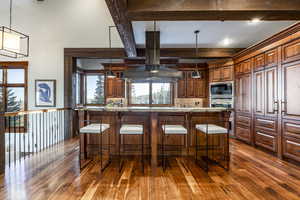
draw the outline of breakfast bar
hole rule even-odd
[[[225,123],[219,124],[220,121],[224,122],[229,120],[231,110],[224,108],[189,107],[85,107],[79,109],[80,127],[84,126],[84,120],[97,121],[101,115],[104,123],[111,124],[112,130],[111,144],[115,146],[114,151],[116,154],[120,141],[117,140],[117,135],[120,128],[120,116],[127,116],[132,121],[136,122],[141,121],[145,122],[145,130],[147,137],[145,137],[145,144],[149,144],[150,150],[149,155],[151,155],[151,165],[154,169],[158,164],[158,150],[157,146],[159,145],[161,133],[159,126],[165,121],[177,121],[181,118],[187,120],[185,126],[188,131],[188,137],[186,144],[187,149],[185,152],[186,156],[192,154],[193,150],[190,151],[195,144],[194,138],[195,130],[195,124],[202,123],[215,123],[221,126],[226,126]],[[178,137],[174,136],[171,142],[175,143],[177,142],[182,143]],[[93,139],[88,139],[87,143],[83,143],[80,148],[84,148],[85,144],[93,143]],[[127,141],[137,141],[132,137],[128,137]]]

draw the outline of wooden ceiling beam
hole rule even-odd
[[[127,15],[126,9],[127,5],[125,4],[127,4],[125,0],[105,0],[112,17],[116,26],[124,46],[125,51],[128,57],[136,57],[137,54],[136,49],[136,45],[133,31],[132,24]]]
[[[195,54],[195,48],[160,48],[160,57],[163,58],[191,59],[200,58],[230,58],[234,56],[238,52],[243,50],[243,48],[199,48],[197,57]],[[64,52],[65,56],[69,56],[81,58],[100,58],[98,59],[113,58],[117,59],[120,58],[127,58],[125,51],[125,49],[121,48],[66,48],[65,47]],[[137,48],[137,58],[145,58],[145,48]]]
[[[300,20],[300,7],[299,0],[284,0],[286,1],[278,0],[243,0],[241,3],[241,0],[197,0],[199,1],[191,0],[142,0],[144,1],[136,0],[128,0],[128,5],[127,9],[130,20],[135,21],[170,20],[246,20],[250,20],[254,18],[259,18],[262,20]]]

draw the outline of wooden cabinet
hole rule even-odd
[[[249,113],[251,112],[251,75],[249,74],[247,74],[236,78],[236,109],[238,112]]]
[[[187,71],[183,72],[183,78],[177,81],[177,94],[178,98],[206,98],[207,96],[207,90],[208,86],[207,81],[207,73],[206,71],[202,71],[202,73],[203,77],[200,79],[193,79],[192,76],[192,71]]]
[[[288,158],[294,159],[295,160],[300,161],[300,123],[299,121],[283,120],[283,128],[282,126],[283,134],[283,155]]]
[[[265,105],[264,99],[265,95],[264,92],[265,86],[264,88],[265,82],[264,71],[254,72],[253,85],[253,89],[254,95],[253,93],[254,103],[253,101],[254,114],[264,115],[264,103]]]
[[[115,73],[117,77],[115,78],[106,78],[106,94],[106,98],[124,98],[125,96],[125,82],[122,78],[121,80],[121,73],[123,72],[113,72]]]
[[[254,69],[255,71],[258,70],[262,69],[264,67],[265,63],[265,55],[263,54],[261,54],[255,57],[254,58]]]
[[[282,73],[282,84],[281,86],[283,90],[283,101],[281,102],[282,110],[282,117],[286,119],[289,119],[300,120],[300,64],[287,64],[283,66]]]
[[[283,55],[283,59],[282,57],[284,63],[300,60],[300,39],[299,39],[295,41],[282,46]]]
[[[276,60],[278,60],[277,49],[272,49],[274,50],[270,50],[265,53],[265,65],[266,67],[273,66],[277,65],[278,61]]]
[[[277,120],[275,119],[270,119],[262,117],[255,117],[255,126],[254,135],[255,145],[262,147],[274,152],[277,152],[277,148],[278,144],[277,139],[277,133],[278,129],[277,124]]]
[[[249,143],[251,142],[251,131],[249,127],[238,126],[236,127],[236,131],[235,135],[237,138],[246,142]]]
[[[265,94],[265,115],[268,116],[273,116],[277,117],[278,113],[279,106],[278,97],[278,89],[277,66],[274,67],[270,68],[269,68],[265,70]]]
[[[221,66],[223,67],[219,67],[211,68],[210,71],[210,82],[217,82],[228,81],[232,81],[233,79],[233,66]]]

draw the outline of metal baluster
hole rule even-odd
[[[19,163],[21,160],[21,138],[20,123],[20,117],[22,116],[17,116],[16,119],[18,122],[17,126],[18,130],[18,141],[19,149],[18,147],[19,155]]]
[[[34,115],[32,117],[34,124],[34,128],[31,130],[33,130],[32,133],[32,140],[33,144],[32,148],[32,152],[33,156],[35,154],[36,146],[37,137],[36,136],[34,140],[34,133],[38,132],[37,131],[37,113],[34,113]]]
[[[45,113],[44,111],[42,117],[43,115],[43,135],[42,133],[43,139],[43,151],[45,148]]]
[[[26,118],[23,117],[24,126],[23,141],[23,149],[24,153],[23,160],[25,160],[25,154],[26,156],[25,151],[26,153],[25,149],[25,144],[26,146],[25,138],[26,140],[25,135],[25,134],[27,130],[28,137],[27,135],[28,140],[27,138],[28,142],[29,145],[29,138],[28,138],[30,133],[29,128],[28,130],[29,125],[30,115],[28,115],[28,120],[26,121],[27,125],[26,123],[26,131],[25,129],[25,120],[24,119]],[[30,157],[30,154],[29,155]]]
[[[46,139],[45,137],[46,141],[46,148],[48,148],[48,131],[49,133],[48,129],[49,131],[48,126],[48,112],[45,113],[46,117]]]
[[[56,123],[55,130],[55,137],[56,145],[58,142],[58,122],[59,124],[58,117],[58,112],[60,111],[56,111],[55,114]]]
[[[54,112],[52,112],[52,125],[51,129],[52,133],[52,147],[55,143],[54,142],[54,131],[55,123],[54,116]]]
[[[42,128],[41,129],[42,125],[42,113],[39,113],[39,142],[40,140],[39,145],[39,153],[41,151],[42,141],[41,137],[42,131],[41,132]]]
[[[13,123],[14,137],[14,164],[15,166],[16,156],[16,118],[17,117],[13,116]]]
[[[9,146],[8,144],[9,148],[9,166],[10,168],[11,158],[11,123],[10,125],[11,118],[12,117],[8,116],[8,128],[9,142]]]

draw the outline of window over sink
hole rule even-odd
[[[130,105],[151,106],[168,106],[173,105],[173,84],[168,82],[167,83],[145,82],[133,82],[129,83],[129,93],[128,95],[129,99],[129,103]]]

